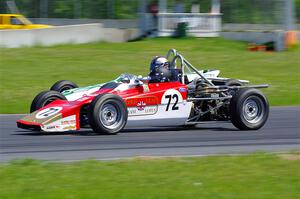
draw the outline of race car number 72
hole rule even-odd
[[[178,100],[178,95],[176,94],[172,94],[174,95],[165,95],[165,98],[168,99],[167,108],[166,106],[166,111],[170,110],[169,109],[170,104],[173,98],[175,101],[175,102],[172,107],[172,110],[177,110],[180,108],[177,106]]]

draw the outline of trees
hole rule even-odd
[[[43,8],[43,4],[47,3],[46,11],[49,18],[84,18],[107,19],[127,19],[136,18],[138,9],[139,0],[70,0],[66,1],[62,0],[15,0],[16,4],[21,13],[30,18],[38,18],[41,14],[41,8]],[[280,23],[282,15],[282,4],[284,0],[245,0],[241,1],[233,0],[222,1],[222,5],[221,7],[223,15],[223,22],[228,23]],[[200,12],[210,12],[211,0],[197,0],[193,1],[189,0],[181,0],[184,2],[186,11],[190,11],[190,9],[192,2],[200,3]],[[295,4],[297,21],[300,23],[300,0],[294,0]],[[7,11],[6,0],[0,0],[0,13],[6,13]],[[169,0],[167,4],[171,7],[174,6],[174,1]],[[148,0],[149,4],[152,1]]]

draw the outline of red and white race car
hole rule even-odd
[[[216,70],[203,71],[199,71],[174,49],[171,49],[168,53],[167,57],[170,61],[170,67],[176,77],[176,81],[162,82],[149,82],[148,78],[144,78],[129,74],[122,74],[116,79],[110,82],[82,88],[78,88],[74,83],[64,80],[58,82],[53,85],[49,91],[43,91],[35,97],[31,105],[31,113],[23,118],[17,121],[17,127],[26,129],[39,130],[46,132],[57,132],[75,130],[88,127],[93,129],[95,133],[104,134],[116,134],[126,126],[191,126],[205,122],[216,121],[231,121],[238,129],[245,130],[255,130],[261,128],[267,120],[269,112],[269,107],[267,99],[260,91],[254,88],[265,88],[269,85],[249,85],[247,80],[238,80],[218,77],[220,71]]]

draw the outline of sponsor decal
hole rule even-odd
[[[141,110],[140,110],[136,107],[129,107],[128,110],[128,116],[135,116],[150,115],[156,114],[158,110],[158,106],[156,105],[152,106],[147,106],[143,108],[145,109]]]
[[[156,112],[158,111],[158,98],[155,96],[150,96],[146,97],[141,97],[128,99],[126,102],[128,109],[128,115],[131,116],[152,115],[157,113]]]
[[[58,113],[62,110],[62,107],[50,107],[38,112],[35,117],[38,119],[42,119],[47,118],[54,115]]]
[[[73,115],[66,117],[55,121],[50,123],[47,125],[41,126],[42,130],[50,132],[60,131],[75,130],[76,130],[76,115]]]
[[[145,109],[146,105],[147,104],[143,101],[140,101],[139,103],[138,101],[137,108],[139,111],[143,111]]]
[[[47,130],[56,129],[60,129],[60,126],[58,125],[48,125],[50,126],[43,127],[41,128],[45,128]]]
[[[187,92],[187,89],[185,88],[181,88],[183,87],[179,88],[179,92]]]
[[[149,88],[148,84],[143,84],[143,91],[145,92],[149,92]]]
[[[76,120],[62,120],[61,123],[61,125],[69,125],[76,124]]]
[[[138,103],[142,101],[146,104],[148,105],[146,106],[156,105],[158,104],[158,100],[156,96],[147,96],[149,97],[145,97],[131,98],[126,100],[126,103],[127,107],[137,107]]]
[[[46,128],[47,130],[54,129],[57,127],[55,126],[47,126]]]

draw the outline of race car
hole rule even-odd
[[[153,126],[184,126],[188,127],[203,123],[220,121],[231,122],[236,127],[241,130],[256,130],[262,127],[267,120],[269,112],[269,105],[265,96],[256,88],[265,88],[269,85],[248,85],[250,81],[218,77],[220,71],[216,70],[198,70],[179,53],[174,48],[168,51],[166,58],[169,60],[172,77],[170,81],[162,82],[151,82],[148,77],[143,77],[130,74],[122,74],[114,80],[106,83],[80,88],[73,82],[66,80],[62,80],[55,83],[48,91],[44,91],[38,94],[32,102],[30,109],[30,114],[17,121],[17,126],[24,129],[37,130],[45,132],[77,131],[83,128],[92,128],[95,133],[104,134],[116,134],[126,127],[133,126],[140,126],[144,127]]]

